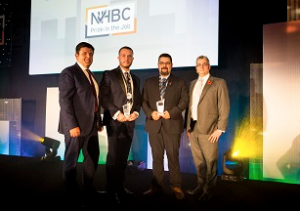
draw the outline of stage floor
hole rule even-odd
[[[262,181],[246,180],[240,182],[236,182],[219,180],[216,193],[213,199],[207,202],[199,202],[196,196],[190,196],[186,194],[186,198],[180,201],[171,193],[168,182],[168,172],[165,172],[165,179],[164,192],[158,197],[147,197],[141,194],[150,187],[152,172],[149,168],[141,171],[128,171],[125,186],[134,192],[127,206],[133,210],[137,210],[153,208],[166,208],[170,209],[174,207],[178,210],[183,209],[183,210],[194,209],[200,210],[206,208],[214,211],[218,208],[235,210],[264,207],[265,208],[273,208],[299,206],[300,192],[300,185]],[[0,155],[0,175],[1,199],[1,206],[9,209],[14,208],[32,208],[33,210],[40,209],[58,209],[66,205],[66,193],[62,178],[62,167],[63,161],[59,160],[55,161],[42,161],[40,158]],[[188,189],[193,189],[196,185],[196,176],[193,174],[182,173],[182,188],[184,192]],[[99,165],[96,177],[95,185],[100,190],[105,188],[105,165]],[[105,196],[100,196],[96,203],[99,208],[104,208],[111,205]],[[79,163],[79,171],[81,171],[81,163]]]

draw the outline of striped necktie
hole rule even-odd
[[[164,99],[164,97],[166,89],[167,79],[165,78],[160,78],[159,83],[159,87],[160,95],[161,99]]]
[[[128,103],[132,103],[132,93],[131,80],[130,76],[128,72],[125,72],[125,78],[127,90],[127,101]]]

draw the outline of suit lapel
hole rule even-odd
[[[138,87],[137,84],[136,78],[135,75],[130,73],[131,75],[133,85],[132,89],[133,87],[133,99],[134,99],[136,95],[136,91],[138,91],[134,88]]]
[[[200,102],[203,98],[211,86],[211,85],[214,80],[215,79],[211,76],[210,76],[204,85],[203,89],[201,93],[201,95],[199,101]]]
[[[76,62],[76,66],[78,73],[83,80],[84,80],[86,84],[91,90],[92,92],[92,89],[90,85],[89,79],[87,78],[85,74],[77,63]]]
[[[159,75],[158,77],[154,77],[153,82],[153,93],[155,93],[157,99],[160,99],[159,83]]]
[[[172,90],[173,82],[173,77],[171,73],[167,81],[167,85],[165,93],[165,96],[168,95],[169,92],[172,93],[171,90]]]
[[[115,72],[117,80],[118,80],[118,82],[122,89],[125,95],[126,95],[126,91],[122,75],[123,74],[121,69],[119,68],[117,68]]]

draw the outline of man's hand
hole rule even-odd
[[[162,116],[164,119],[170,119],[170,115],[168,111],[164,111],[164,112]]]
[[[222,134],[223,132],[219,130],[215,130],[210,136],[208,140],[213,143],[214,143],[218,142],[219,138]]]
[[[123,122],[127,121],[127,119],[123,113],[121,112],[120,112],[117,117],[117,119],[119,122]]]
[[[138,118],[138,114],[136,112],[132,112],[134,113],[131,113],[127,119],[127,121],[133,121],[137,119]]]
[[[153,120],[157,120],[161,118],[161,114],[160,116],[159,113],[157,111],[153,111],[151,115],[151,116]]]
[[[79,136],[81,132],[80,133],[80,128],[78,127],[76,127],[74,128],[70,130],[69,129],[70,137],[78,137]]]

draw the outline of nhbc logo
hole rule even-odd
[[[135,12],[135,7],[134,3],[127,3],[125,4],[121,4],[110,6],[102,6],[90,8],[87,8],[86,13],[87,16],[86,21],[86,38],[105,36],[107,36],[111,34],[115,35],[119,34],[136,33],[136,21],[134,16]]]

